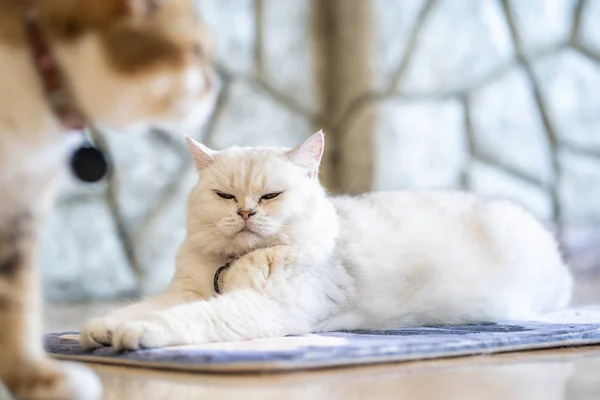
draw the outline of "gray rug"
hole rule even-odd
[[[535,321],[513,321],[467,325],[419,327],[379,331],[374,330],[327,332],[307,335],[224,343],[215,343],[119,353],[107,347],[85,352],[79,345],[78,334],[73,332],[49,334],[44,337],[46,350],[57,358],[81,361],[155,368],[194,371],[251,372],[274,371],[383,363],[530,350],[600,344],[600,308],[579,308],[546,315]]]

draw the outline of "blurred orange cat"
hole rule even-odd
[[[65,131],[77,127],[77,121],[81,120],[116,129],[142,123],[185,131],[197,127],[206,114],[208,98],[212,93],[213,72],[210,65],[205,34],[192,4],[186,0],[62,0],[42,1],[0,0],[0,91],[4,100],[0,105],[0,324],[0,378],[18,398],[55,399],[95,399],[101,396],[101,387],[96,377],[84,367],[59,364],[46,356],[41,345],[40,318],[40,294],[35,257],[37,234],[40,222],[52,201],[53,187],[66,155]]]

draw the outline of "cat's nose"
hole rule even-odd
[[[246,221],[257,212],[254,210],[240,210],[236,213],[241,216],[244,221]]]

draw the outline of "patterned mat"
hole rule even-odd
[[[405,328],[381,331],[372,330],[329,332],[279,338],[173,347],[124,353],[118,353],[109,348],[102,348],[87,352],[78,345],[79,334],[73,332],[49,334],[44,337],[46,350],[57,358],[82,361],[167,369],[197,371],[251,372],[317,368],[407,361],[470,355],[477,355],[551,348],[600,344],[600,307],[572,309],[546,315],[535,321],[512,321],[500,323]]]

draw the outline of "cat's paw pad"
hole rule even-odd
[[[169,333],[165,326],[159,322],[151,320],[141,320],[137,321],[127,322],[118,327],[113,335],[112,344],[113,348],[120,351],[129,350],[135,350],[147,348],[154,348],[169,345]]]
[[[110,346],[112,342],[112,336],[117,323],[115,319],[111,317],[94,318],[86,323],[83,328],[80,337],[80,343],[83,349],[89,350],[105,346]]]

